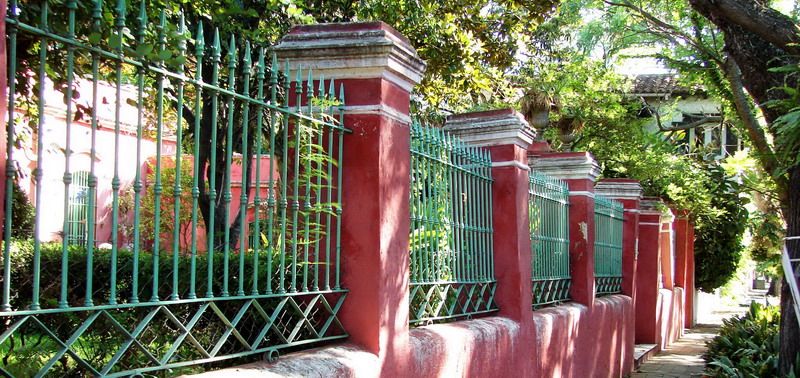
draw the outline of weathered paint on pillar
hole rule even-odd
[[[623,243],[623,268],[622,293],[631,297],[635,297],[635,287],[634,283],[636,279],[637,248],[639,233],[639,204],[642,198],[643,191],[639,182],[632,179],[602,179],[595,185],[595,193],[618,201],[623,204],[624,210]]]
[[[533,351],[532,300],[532,261],[528,207],[529,177],[529,168],[526,163],[526,150],[533,139],[534,132],[521,115],[511,109],[460,114],[448,118],[444,129],[471,145],[486,147],[492,154],[492,196],[494,236],[493,240],[495,276],[498,282],[495,296],[499,309],[498,315],[507,317],[519,323],[523,334],[521,340],[531,346],[522,346],[522,350]],[[523,370],[514,373],[530,377],[536,356],[530,354],[518,361]]]
[[[693,247],[693,227],[690,217],[689,212],[685,210],[678,210],[672,209],[675,216],[674,226],[675,238],[675,264],[676,268],[675,273],[675,285],[684,288],[684,304],[686,308],[684,310],[684,326],[688,328],[693,327],[693,308],[694,286]]]
[[[573,301],[583,304],[592,309],[595,303],[594,252],[594,185],[600,173],[598,164],[589,152],[570,152],[568,153],[553,153],[529,156],[529,163],[533,170],[567,181],[570,192],[570,206],[569,210],[570,222],[570,271],[572,279],[570,294]]]
[[[595,186],[595,193],[619,201],[624,207],[623,242],[622,247],[622,294],[630,296],[634,301],[636,296],[637,257],[638,251],[639,225],[639,207],[643,192],[642,187],[638,181],[631,179],[602,179]],[[626,335],[627,345],[633,346],[635,342],[635,325],[626,328]],[[634,367],[630,366],[622,366],[622,371],[631,371]],[[632,362],[634,358],[621,358],[622,364],[627,361]],[[633,349],[623,351],[632,355]]]
[[[411,89],[421,81],[425,65],[407,39],[384,22],[364,22],[297,26],[274,49],[281,61],[288,57],[292,72],[300,65],[303,70],[312,69],[314,77],[334,78],[345,90],[345,126],[354,132],[345,136],[343,162],[342,217],[342,283],[350,291],[339,317],[353,342],[362,345],[380,358],[381,376],[402,376],[406,369],[410,352],[409,329],[409,193],[410,135],[409,101]]]
[[[492,193],[494,237],[495,276],[498,281],[496,299],[502,315],[520,321],[529,319],[531,311],[531,250],[528,214],[528,192],[529,168],[526,164],[526,149],[532,141],[534,131],[518,113],[511,109],[466,113],[453,116],[448,119],[444,129],[471,145],[486,147],[492,154]]]
[[[639,227],[639,237],[636,284],[636,295],[634,305],[636,316],[635,324],[636,332],[636,343],[658,344],[661,339],[658,305],[659,290],[662,286],[661,277],[661,230],[662,224],[661,219],[663,203],[660,199],[647,198],[640,202]]]

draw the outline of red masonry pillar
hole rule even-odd
[[[635,286],[637,270],[637,262],[639,230],[639,206],[643,192],[639,182],[632,179],[602,179],[595,186],[595,193],[619,201],[623,205],[624,213],[622,256],[622,294],[627,295],[635,301],[636,293]],[[635,318],[631,316],[632,323],[625,329],[626,344],[632,348],[626,351],[633,357],[633,347],[635,343]],[[629,366],[622,366],[622,371],[633,371],[633,358],[627,359],[621,361],[630,361]]]
[[[595,187],[595,193],[619,201],[624,206],[623,250],[622,273],[623,271],[622,294],[635,298],[636,265],[638,252],[637,249],[639,234],[639,204],[642,198],[642,187],[638,181],[631,179],[603,179],[598,182]]]
[[[692,226],[689,217],[689,212],[685,210],[678,210],[672,209],[675,216],[674,226],[675,238],[675,285],[684,289],[684,327],[691,328],[692,324],[694,288],[693,255],[693,235],[690,235]]]
[[[686,245],[687,219],[685,215],[686,211],[671,209],[671,211],[674,217],[673,225],[675,261],[674,274],[674,285],[678,287],[685,288],[686,270]]]
[[[322,75],[328,80],[333,78],[345,88],[345,126],[354,132],[344,137],[342,204],[342,284],[349,292],[339,316],[352,341],[363,346],[380,358],[382,368],[378,376],[401,376],[407,373],[406,357],[410,355],[409,326],[409,196],[410,134],[409,101],[411,89],[421,81],[425,65],[407,39],[383,22],[364,22],[297,26],[274,48],[280,60],[289,59],[291,70],[312,68],[315,80]]]
[[[660,344],[661,336],[661,326],[658,318],[660,313],[658,307],[659,291],[662,287],[661,276],[661,230],[662,224],[661,219],[663,203],[660,199],[647,198],[640,202],[639,226],[639,238],[637,268],[635,286],[636,293],[634,305],[636,316],[635,324],[636,328],[636,343],[655,344]]]
[[[534,170],[565,181],[568,185],[570,193],[570,206],[569,210],[570,222],[570,271],[572,279],[570,293],[572,300],[585,305],[590,309],[594,308],[595,292],[594,261],[594,185],[600,173],[598,164],[589,152],[570,152],[568,153],[552,153],[533,156],[530,160],[531,165]]]
[[[529,168],[526,163],[526,150],[532,141],[534,132],[521,115],[512,109],[497,110],[462,114],[449,117],[444,129],[457,136],[470,145],[483,146],[491,152],[493,185],[492,190],[495,277],[498,282],[495,298],[500,310],[499,314],[523,323],[531,321],[532,311],[532,260],[528,212]]]
[[[534,131],[519,113],[511,109],[498,110],[461,114],[449,117],[444,129],[471,145],[482,146],[490,151],[492,163],[492,206],[494,267],[497,284],[495,299],[499,308],[499,315],[512,319],[518,323],[523,334],[519,339],[524,345],[519,346],[520,350],[529,351],[523,356],[514,356],[518,360],[512,365],[520,367],[519,376],[535,376],[535,363],[538,359],[535,354],[532,300],[532,261],[528,207],[529,185],[529,168],[526,162],[526,151],[533,139]]]

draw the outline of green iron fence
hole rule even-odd
[[[151,374],[170,368],[170,374],[193,371],[192,365],[263,353],[275,357],[280,349],[348,337],[336,316],[347,294],[339,280],[342,172],[339,168],[346,129],[342,127],[343,91],[332,82],[298,70],[295,80],[287,79],[288,63],[283,67],[261,47],[212,28],[205,18],[149,8],[144,2],[61,1],[11,2],[6,20],[9,61],[9,112],[6,187],[0,315],[0,372],[5,375],[120,376]],[[14,181],[30,184],[36,223],[33,240],[11,240],[12,188]],[[27,155],[35,168],[29,172],[22,163]],[[245,244],[248,234],[260,235]],[[189,239],[179,237],[187,229]]]
[[[493,266],[492,225],[491,159],[488,151],[469,146],[438,128],[427,127],[415,123],[411,128],[411,242],[410,251],[411,301],[411,324],[420,324],[472,316],[497,310],[494,296],[496,285]]]
[[[532,248],[532,272],[533,294],[532,301],[534,309],[540,307],[569,300],[569,292],[571,280],[569,265],[569,191],[565,182],[550,177],[536,172],[531,172],[529,180],[529,198],[530,232]]]
[[[622,278],[622,265],[623,215],[623,205],[617,201],[609,199],[600,195],[595,195],[595,241],[594,245],[595,257],[594,267],[596,290],[597,295],[602,295],[621,292]]]

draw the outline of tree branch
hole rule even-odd
[[[800,30],[796,24],[779,12],[761,4],[756,1],[726,0],[690,0],[693,6],[738,25],[768,42],[780,48],[790,55],[800,55]]]
[[[752,109],[744,91],[740,69],[732,59],[727,59],[723,68],[730,85],[731,93],[733,97],[735,108],[748,133],[754,148],[756,149],[758,158],[765,172],[771,176],[775,181],[780,193],[785,197],[788,183],[786,179],[785,175],[775,175],[778,171],[778,165],[772,149],[767,140],[763,129],[754,116]],[[781,198],[783,202],[787,198]]]

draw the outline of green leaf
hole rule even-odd
[[[138,46],[137,47],[134,54],[139,57],[143,57],[146,56],[152,52],[154,48],[154,45],[150,44],[142,44]]]
[[[165,61],[171,58],[172,56],[172,52],[168,50],[161,50],[157,55],[157,59],[160,60]]]

